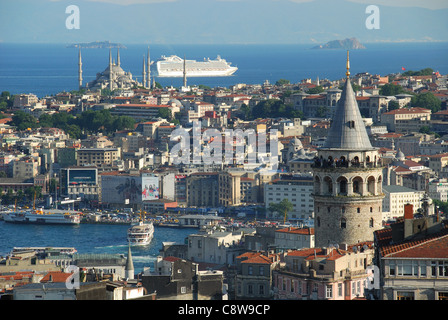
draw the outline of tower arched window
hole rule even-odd
[[[340,225],[341,229],[345,229],[346,227],[346,220],[345,218],[341,218],[340,223]]]
[[[340,177],[337,179],[338,189],[338,194],[343,195],[347,195],[347,186],[348,182],[346,178],[344,177]]]
[[[317,217],[317,227],[320,227],[320,223],[321,225],[320,221],[320,217]]]
[[[372,228],[374,227],[374,220],[372,217],[369,221],[369,227]]]

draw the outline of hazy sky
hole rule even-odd
[[[89,42],[97,40],[108,40],[125,44],[138,43],[208,44],[247,43],[323,43],[331,40],[356,37],[363,43],[371,42],[422,41],[448,41],[448,0],[270,0],[15,0],[0,0],[0,42],[21,42],[60,43]],[[368,5],[376,5],[378,9],[378,28],[370,29],[365,25],[372,12],[366,12]],[[70,10],[66,13],[67,7],[72,5],[79,9],[79,29],[68,29],[67,24],[74,25],[76,16]]]

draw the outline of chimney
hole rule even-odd
[[[405,239],[412,235],[413,233],[413,219],[414,221],[413,205],[411,204],[405,204],[404,207],[404,225],[403,229],[404,235],[403,233],[404,239]]]

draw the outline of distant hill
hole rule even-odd
[[[313,49],[344,49],[348,50],[361,49],[365,49],[365,45],[364,47],[356,38],[346,38],[348,39],[340,40],[336,40],[330,41],[323,45],[319,45],[312,48]]]
[[[96,42],[84,43],[80,43],[68,45],[67,48],[127,48],[123,45],[118,43],[112,43],[109,41],[94,41]]]

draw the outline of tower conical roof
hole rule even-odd
[[[133,259],[132,260],[131,248],[129,244],[128,251],[128,256],[126,262],[125,270],[128,271],[134,270]]]
[[[349,77],[349,71],[347,71],[347,78],[339,101],[336,108],[335,113],[328,135],[323,148],[350,149],[360,149],[364,150],[369,149],[373,149],[360,113],[354,92]]]

